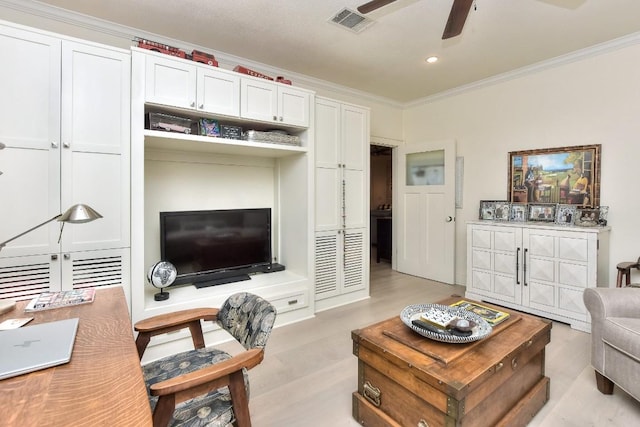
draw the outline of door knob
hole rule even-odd
[[[451,222],[453,221],[453,217],[452,216],[448,216],[446,220],[446,222]]]

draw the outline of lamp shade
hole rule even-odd
[[[72,206],[68,209],[61,215],[56,219],[60,222],[79,223],[84,223],[92,221],[96,219],[102,218],[102,215],[97,212],[89,206],[84,204],[77,204]]]

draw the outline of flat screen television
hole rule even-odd
[[[250,279],[249,273],[270,271],[272,261],[271,208],[256,208],[254,209],[239,209],[194,211],[160,212],[160,235],[161,259],[172,263],[176,267],[178,275],[173,285],[193,283],[197,288]]]

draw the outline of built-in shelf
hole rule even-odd
[[[276,158],[285,157],[298,154],[304,154],[309,150],[305,147],[290,145],[270,143],[265,143],[195,135],[191,135],[151,130],[144,130],[145,148],[179,151],[203,152],[236,155],[245,155]]]

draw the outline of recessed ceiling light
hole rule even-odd
[[[427,58],[426,57],[426,62],[430,63],[434,63],[438,61],[439,58],[436,56],[431,56]]]

